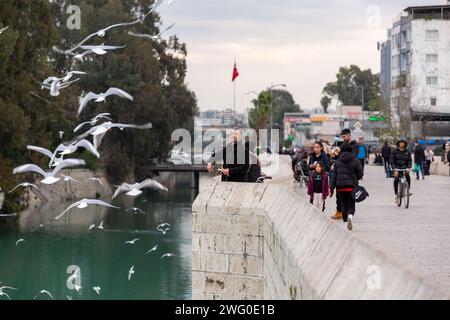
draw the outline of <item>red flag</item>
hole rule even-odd
[[[238,69],[237,68],[236,63],[235,61],[233,72],[232,82],[236,81],[235,80],[239,75]]]

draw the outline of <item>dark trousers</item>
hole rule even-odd
[[[355,213],[355,201],[352,197],[352,193],[350,192],[337,192],[337,195],[340,195],[342,206],[342,210],[343,222],[347,222],[349,214],[350,215],[354,215]]]
[[[359,160],[361,164],[363,173],[364,173],[365,163],[366,159],[359,159]]]
[[[388,173],[389,167],[389,159],[383,159],[384,163],[385,174],[386,173]]]
[[[398,188],[400,177],[401,176],[397,177],[396,177],[394,181],[394,189],[396,196],[398,193]],[[409,188],[411,187],[411,178],[409,174],[406,174],[406,178]]]
[[[336,207],[337,207],[336,211],[338,212],[342,212],[342,202],[341,195],[338,191],[336,194]]]
[[[429,160],[426,160],[425,165],[425,175],[429,176],[430,175],[430,171],[431,163],[433,161]]]

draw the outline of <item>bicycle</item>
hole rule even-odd
[[[407,172],[414,171],[411,169],[395,169],[394,172],[399,172],[399,181],[397,199],[397,206],[401,208],[403,202],[405,209],[409,209],[410,199],[410,191],[408,182],[407,182],[405,173]],[[404,202],[403,200],[404,197]]]

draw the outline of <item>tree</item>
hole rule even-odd
[[[328,113],[328,109],[332,101],[332,100],[329,96],[325,95],[324,95],[321,100],[321,102],[320,102],[322,107],[323,107],[325,113]]]
[[[323,90],[323,95],[329,99],[322,98],[323,102],[324,103],[336,96],[343,105],[359,105],[363,102],[365,111],[369,110],[370,105],[374,106],[375,105],[374,101],[378,99],[380,92],[380,83],[379,74],[372,74],[371,69],[361,70],[357,65],[352,65],[349,67],[341,67],[336,76],[336,81],[328,83]],[[364,101],[361,99],[364,91]]]
[[[262,129],[267,129],[268,127],[270,116],[272,100],[271,94],[268,91],[264,91],[259,94],[258,98],[252,101],[254,108],[250,110],[249,119],[250,127],[257,132]]]
[[[119,28],[107,33],[105,37],[91,40],[95,44],[105,43],[113,45],[127,45],[124,49],[113,51],[102,57],[93,57],[76,65],[76,69],[89,73],[79,81],[79,92],[103,92],[110,87],[118,87],[130,93],[134,98],[133,102],[121,99],[112,98],[105,104],[90,104],[79,120],[84,121],[101,112],[112,112],[114,122],[140,124],[151,122],[154,129],[143,131],[134,130],[113,131],[105,137],[100,150],[107,156],[102,157],[102,166],[106,169],[109,179],[112,183],[141,179],[146,175],[150,160],[157,158],[165,158],[168,152],[170,137],[173,130],[184,126],[193,127],[193,116],[198,112],[195,94],[185,85],[187,47],[175,35],[166,40],[155,40],[133,37],[128,34],[128,30],[137,33],[158,34],[161,23],[159,16],[155,11],[141,24],[127,28]],[[128,0],[78,1],[82,14],[82,29],[77,32],[68,29],[64,23],[68,17],[65,10],[73,1],[60,0],[54,3],[54,10],[61,37],[60,44],[66,49],[81,41],[84,37],[116,22],[133,21],[146,14],[154,0]],[[59,69],[67,70],[73,67],[71,59],[56,53],[52,56]]]

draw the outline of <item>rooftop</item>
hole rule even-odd
[[[450,4],[445,5],[422,6],[415,6],[407,7],[404,11],[408,13],[411,18],[416,19],[443,19],[447,20],[450,19]]]

